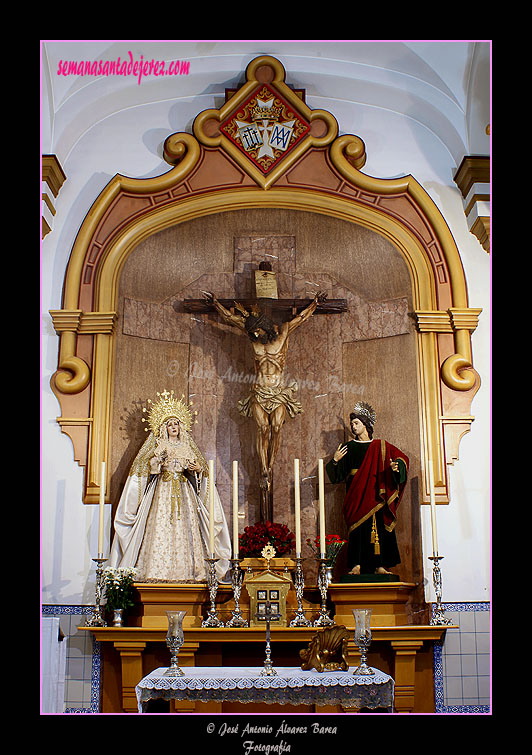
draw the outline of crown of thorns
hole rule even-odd
[[[274,324],[271,319],[260,310],[256,304],[253,304],[250,311],[246,310],[240,303],[235,301],[235,308],[244,316],[245,320],[244,324],[246,331],[250,332],[260,327],[268,333],[273,334],[274,332]]]

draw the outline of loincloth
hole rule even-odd
[[[239,410],[242,415],[248,417],[252,416],[252,406],[255,402],[265,411],[269,414],[280,406],[285,406],[291,418],[303,411],[301,403],[293,398],[293,394],[298,390],[297,382],[292,382],[291,385],[268,388],[257,386],[253,387],[248,397],[239,401],[238,404]]]

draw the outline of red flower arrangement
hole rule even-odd
[[[347,541],[334,534],[325,534],[325,557],[328,566],[334,566],[338,554],[343,546]],[[307,543],[317,558],[320,556],[320,552],[321,546],[319,536],[313,541],[307,539]]]
[[[271,544],[274,548],[278,557],[289,555],[291,551],[295,549],[295,535],[290,531],[286,525],[266,521],[245,528],[243,533],[239,537],[239,555],[244,558],[251,557],[261,557],[261,551],[266,545]]]

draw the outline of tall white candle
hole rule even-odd
[[[296,549],[296,557],[301,558],[301,533],[300,510],[300,461],[296,458],[294,461],[294,489],[295,511],[295,527]]]
[[[234,559],[238,559],[239,548],[238,531],[238,461],[234,460],[233,463],[233,555]]]
[[[104,460],[101,463],[100,483],[99,500],[99,519],[98,542],[98,558],[103,558],[104,523],[105,501],[105,472],[106,464]]]
[[[438,554],[437,530],[435,497],[434,480],[434,472],[432,459],[429,459],[428,463],[429,467],[429,489],[431,513],[431,526],[432,534],[433,556],[437,556]]]
[[[214,559],[214,487],[215,483],[214,476],[214,461],[210,459],[208,463],[209,471],[209,545],[210,557]]]
[[[318,481],[319,503],[319,516],[320,538],[320,554],[322,559],[325,558],[326,547],[325,542],[325,515],[324,492],[324,470],[323,459],[319,459],[318,464]]]

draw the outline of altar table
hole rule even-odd
[[[276,674],[271,676],[261,675],[264,667],[184,667],[185,675],[180,677],[164,677],[165,668],[158,668],[140,681],[135,689],[140,713],[146,712],[149,701],[154,699],[199,701],[204,702],[223,702],[228,701],[245,703],[335,705],[353,708],[384,708],[389,712],[393,712],[394,679],[376,668],[373,676],[355,676],[352,668],[347,671],[305,671],[297,667],[285,667],[275,668]]]

